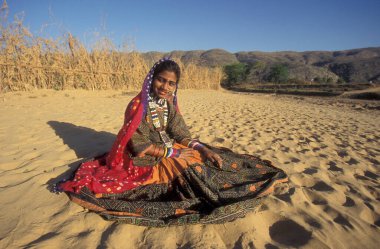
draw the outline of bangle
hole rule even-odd
[[[194,141],[190,139],[189,140],[187,144],[187,147],[191,147],[191,145],[190,144]]]
[[[195,140],[190,140],[187,146],[191,148],[193,148],[194,144],[198,142]]]
[[[163,157],[166,157],[168,150],[165,146],[164,148],[164,152]]]
[[[179,157],[180,153],[180,150],[178,149],[170,148],[165,149],[167,150],[167,154],[163,157],[170,158],[175,158]]]
[[[173,153],[173,149],[172,148],[168,148],[167,151],[167,155],[166,156],[167,158],[171,157],[171,156]]]
[[[188,147],[190,147],[197,150],[205,146],[196,140],[193,140],[189,142]]]

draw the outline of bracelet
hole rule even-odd
[[[173,153],[173,149],[172,148],[168,148],[167,151],[167,155],[166,156],[167,158],[171,157],[172,153]]]
[[[163,157],[167,157],[168,149],[167,147],[164,147],[164,152]]]
[[[187,147],[192,148],[191,145],[191,143],[195,141],[196,140],[189,140],[188,144],[187,142]]]
[[[192,140],[188,143],[188,147],[190,147],[196,150],[201,149],[199,148],[205,147],[205,146],[196,140]]]
[[[164,153],[164,157],[171,158],[178,158],[180,154],[180,150],[179,149],[169,148],[165,148],[165,149],[167,152],[166,156]]]

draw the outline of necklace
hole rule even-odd
[[[150,111],[151,112],[153,125],[155,128],[159,133],[161,139],[164,143],[167,148],[171,148],[173,145],[171,140],[167,133],[165,132],[164,128],[166,127],[168,118],[168,110],[167,103],[166,99],[160,99],[156,101],[151,97],[150,97],[148,102]],[[162,127],[161,128],[161,123],[158,116],[157,109],[158,108],[163,109],[164,115],[164,123]]]

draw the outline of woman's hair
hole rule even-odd
[[[180,73],[181,75],[180,68],[177,63],[171,60],[167,60],[157,65],[157,66],[155,70],[153,75],[153,79],[160,73],[164,71],[167,71],[174,72],[177,78],[177,83],[179,82],[180,78]]]

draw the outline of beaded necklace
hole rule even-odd
[[[156,129],[157,130],[161,130],[161,123],[159,119],[157,111],[157,107],[158,107],[164,111],[164,123],[162,127],[162,128],[166,127],[168,118],[168,110],[167,103],[166,99],[159,99],[156,103],[153,99],[149,99],[149,106],[152,117],[153,124]]]
[[[168,117],[168,113],[167,100],[165,99],[160,99],[156,101],[150,96],[148,101],[150,112],[151,112],[153,125],[157,131],[158,131],[162,141],[164,142],[166,147],[170,149],[173,145],[172,142],[170,138],[164,130],[167,124]],[[157,107],[162,108],[164,113],[164,122],[162,127],[161,128],[161,123],[159,119],[157,111]]]

